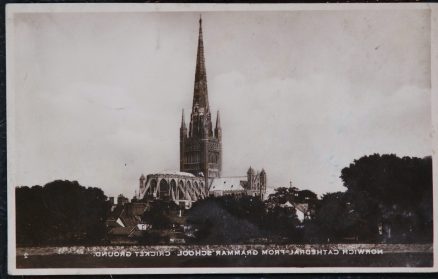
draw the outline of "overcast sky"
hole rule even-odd
[[[203,12],[203,31],[210,105],[212,111],[220,110],[223,133],[223,176],[244,175],[249,166],[267,171],[269,187],[288,186],[291,180],[296,187],[322,193],[343,190],[340,171],[355,159],[378,152],[421,157],[431,154],[430,125],[430,18],[427,10],[356,11],[228,12]],[[38,13],[16,14],[14,21],[14,77],[16,112],[15,118],[16,138],[15,160],[17,185],[42,185],[56,179],[78,180],[82,185],[100,187],[110,196],[123,193],[131,198],[137,188],[139,175],[179,168],[179,130],[182,108],[188,120],[192,102],[199,13],[180,13]]]

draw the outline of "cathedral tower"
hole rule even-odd
[[[222,132],[218,111],[214,133],[208,99],[207,81],[205,64],[203,40],[202,27],[202,20],[200,17],[199,22],[199,32],[196,64],[194,88],[192,111],[190,115],[190,121],[188,129],[184,118],[184,112],[183,110],[180,132],[180,171],[187,172],[197,175],[202,175],[207,178],[211,178],[220,177],[222,166]]]

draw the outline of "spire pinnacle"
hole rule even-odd
[[[181,128],[186,128],[185,120],[184,115],[184,109],[182,109],[182,117],[181,124]]]
[[[200,15],[199,22],[199,29],[198,42],[197,55],[195,77],[194,93],[193,102],[193,108],[197,103],[201,109],[203,108],[207,111],[209,111],[208,95],[207,86],[207,81],[205,64],[204,51],[203,41],[202,24],[202,19]]]
[[[221,128],[220,121],[220,114],[218,109],[217,113],[216,124],[216,129],[220,129]]]

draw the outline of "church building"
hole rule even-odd
[[[146,198],[171,200],[177,204],[187,208],[191,207],[192,203],[209,196],[233,195],[237,196],[246,195],[255,196],[263,199],[266,192],[267,176],[265,171],[256,172],[250,166],[246,176],[222,177],[222,129],[220,120],[219,111],[217,111],[214,128],[209,104],[206,68],[205,63],[202,24],[202,19],[200,18],[195,74],[192,108],[187,126],[183,109],[180,130],[180,171],[164,171],[147,175],[141,175],[139,182],[139,188],[135,195],[135,200],[142,200]]]

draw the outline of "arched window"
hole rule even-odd
[[[178,191],[179,189],[178,194],[179,194],[178,199],[185,199],[185,192],[184,192],[185,190],[184,183],[181,179],[179,182],[179,187]],[[184,191],[180,190],[183,189]]]
[[[159,193],[158,197],[161,199],[169,199],[170,195],[170,188],[168,182],[164,179],[163,178],[160,182],[159,189]]]

